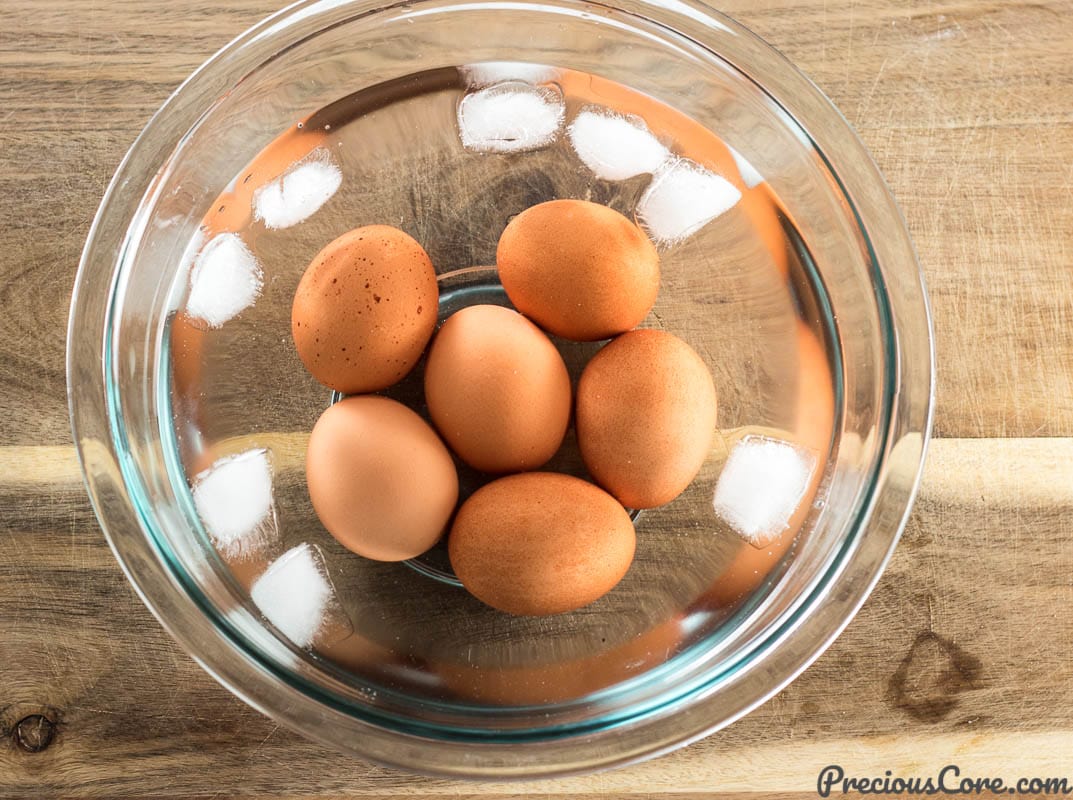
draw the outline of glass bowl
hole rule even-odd
[[[736,23],[695,2],[418,0],[397,4],[323,0],[295,4],[235,39],[180,87],[137,138],[104,197],[83,254],[72,306],[68,345],[69,403],[89,494],[114,552],[144,602],[185,649],[219,681],[249,704],[308,737],[370,760],[432,774],[500,778],[572,773],[618,765],[667,752],[734,721],[786,685],[839,634],[875,584],[901,532],[916,490],[930,428],[933,377],[930,323],[922,278],[902,220],[872,160],[832,104],[779,54]],[[457,585],[441,546],[408,563],[371,562],[345,551],[321,527],[307,497],[303,464],[306,438],[316,418],[336,397],[304,372],[289,335],[290,303],[305,265],[324,244],[358,224],[385,223],[406,229],[428,249],[440,281],[440,317],[475,302],[508,303],[492,266],[502,226],[527,206],[556,197],[588,198],[637,217],[661,244],[660,298],[643,326],[666,328],[690,343],[710,368],[719,393],[719,429],[709,458],[689,490],[665,507],[634,514],[638,553],[624,580],[606,597],[573,613],[519,618],[486,608]],[[771,439],[800,455],[808,475],[777,531],[755,545],[738,536],[712,496],[736,447]],[[192,492],[210,469],[245,453],[262,460],[271,480],[258,548],[237,554],[215,546]],[[268,621],[250,587],[286,551],[303,543],[335,587],[327,619],[310,643]],[[543,143],[481,151],[459,143],[459,103],[489,87],[548,98],[562,118]],[[215,327],[190,312],[198,264],[214,237],[237,233],[259,265],[257,301],[235,312],[226,296]],[[649,129],[666,160],[628,178],[595,172],[564,127],[592,110]],[[298,225],[254,213],[258,191],[310,159],[333,170],[334,184]],[[729,210],[676,236],[666,232],[698,209],[679,185],[661,222],[647,203],[674,167],[720,177],[741,197]],[[571,434],[548,468],[584,475]],[[390,393],[422,411],[419,367]],[[556,341],[574,376],[597,347]],[[753,487],[752,503],[787,504],[774,486]],[[463,493],[486,478],[462,469]]]

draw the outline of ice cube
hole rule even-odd
[[[330,607],[335,603],[333,590],[321,555],[315,547],[306,542],[289,550],[273,562],[264,573],[252,584],[251,597],[261,612],[278,630],[298,647],[310,647],[326,624]]]
[[[466,95],[458,107],[458,123],[462,145],[469,150],[494,153],[513,153],[538,149],[551,143],[558,135],[565,112],[561,93],[554,87],[539,87],[517,82],[510,82],[491,86]]]
[[[221,326],[255,302],[263,286],[262,269],[239,235],[232,233],[223,233],[211,238],[195,259],[190,276],[190,290],[186,306],[187,313],[192,317],[201,320],[214,328]]]
[[[735,205],[741,198],[741,192],[726,179],[686,159],[677,159],[667,163],[659,169],[638,204],[638,214],[652,236],[658,243],[666,245],[677,243],[691,235]]]
[[[319,210],[338,190],[342,182],[342,171],[332,160],[327,150],[319,148],[292,166],[279,177],[257,189],[253,197],[254,215],[270,229],[284,229],[295,225],[307,219]]]
[[[714,511],[746,540],[756,546],[762,546],[783,533],[807,490],[816,461],[814,454],[794,444],[765,436],[747,435],[735,444],[731,450],[717,482],[713,502]]]
[[[272,495],[272,472],[266,449],[254,449],[218,460],[207,470],[195,477],[192,493],[196,509],[214,545],[227,557],[241,557],[264,548],[276,534]]]
[[[645,173],[654,173],[672,154],[648,129],[643,120],[623,116],[609,111],[583,110],[569,127],[568,134],[571,144],[581,160],[599,177],[606,180],[623,180]]]

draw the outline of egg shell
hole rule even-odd
[[[430,416],[446,442],[463,461],[482,472],[499,473],[538,469],[556,453],[566,432],[571,408],[571,384],[566,366],[556,347],[533,323],[511,309],[491,304],[467,307],[451,316],[436,335],[431,346],[424,374],[425,394]]]
[[[354,229],[328,244],[311,262],[298,285],[292,309],[292,334],[300,359],[319,382],[348,395],[382,390],[402,379],[418,361],[435,328],[439,292],[433,265],[421,245],[404,232],[390,226],[374,225]]]
[[[635,330],[618,337],[595,354],[581,375],[577,393],[576,427],[582,458],[593,479],[629,508],[648,508],[668,503],[688,487],[702,466],[710,450],[715,432],[717,407],[715,387],[706,364],[686,342],[662,330]]]
[[[547,615],[569,611],[587,605],[610,591],[628,571],[635,551],[635,532],[628,514],[616,500],[596,486],[575,477],[555,473],[538,472],[513,475],[498,479],[477,490],[459,509],[448,540],[449,555],[454,572],[469,591],[486,604],[514,615]]]
[[[570,199],[549,201],[532,207],[513,218],[501,235],[496,253],[500,280],[515,307],[551,333],[577,341],[597,341],[633,328],[644,319],[656,301],[659,285],[659,257],[653,244],[636,224],[611,208],[591,202]]]
[[[328,408],[317,421],[309,438],[306,461],[307,483],[312,504],[323,525],[341,544],[359,555],[382,561],[399,561],[414,557],[431,548],[443,534],[458,498],[458,477],[451,456],[432,428],[414,412],[394,400],[376,396],[357,396],[344,399]]]

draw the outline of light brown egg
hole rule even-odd
[[[323,525],[340,543],[357,554],[380,561],[399,561],[417,556],[434,546],[444,531],[458,499],[458,478],[451,456],[432,428],[417,414],[394,400],[376,396],[358,396],[345,399],[326,409],[313,428],[307,450],[306,473],[310,499]]]
[[[358,394],[384,389],[404,377],[418,360],[434,330],[437,315],[438,291],[434,267],[421,245],[404,232],[390,226],[374,225],[352,230],[330,243],[313,259],[298,285],[292,309],[292,334],[299,355],[308,370],[320,382],[343,393]]]
[[[497,246],[497,265],[501,282],[515,307],[550,332],[571,340],[590,341],[604,339],[633,328],[643,320],[655,303],[659,286],[659,259],[653,244],[636,224],[607,206],[579,200],[555,200],[535,205],[515,217],[506,227]]]
[[[583,372],[578,385],[576,424],[579,445],[584,463],[596,481],[629,508],[648,508],[668,503],[685,490],[695,477],[711,448],[716,422],[716,392],[707,366],[689,345],[672,334],[658,330],[635,330],[618,337],[595,354]]]
[[[431,418],[447,443],[461,459],[478,470],[494,473],[534,470],[546,463],[558,450],[567,428],[571,407],[571,382],[564,361],[551,341],[531,322],[511,309],[492,305],[466,307],[449,318],[437,334],[430,349],[424,376],[425,394]]]
[[[591,603],[611,590],[627,572],[635,551],[635,532],[628,514],[616,500],[596,486],[569,475],[538,472],[507,476],[489,483],[472,495],[459,509],[448,540],[450,561],[457,576],[473,595],[494,608],[516,615],[548,615],[572,610]]]

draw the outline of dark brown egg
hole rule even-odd
[[[438,290],[434,268],[422,246],[404,232],[389,226],[373,225],[352,230],[330,243],[313,259],[298,285],[292,309],[292,333],[299,356],[311,374],[322,383],[347,395],[379,391],[399,381],[414,367],[433,333],[437,316]]]

